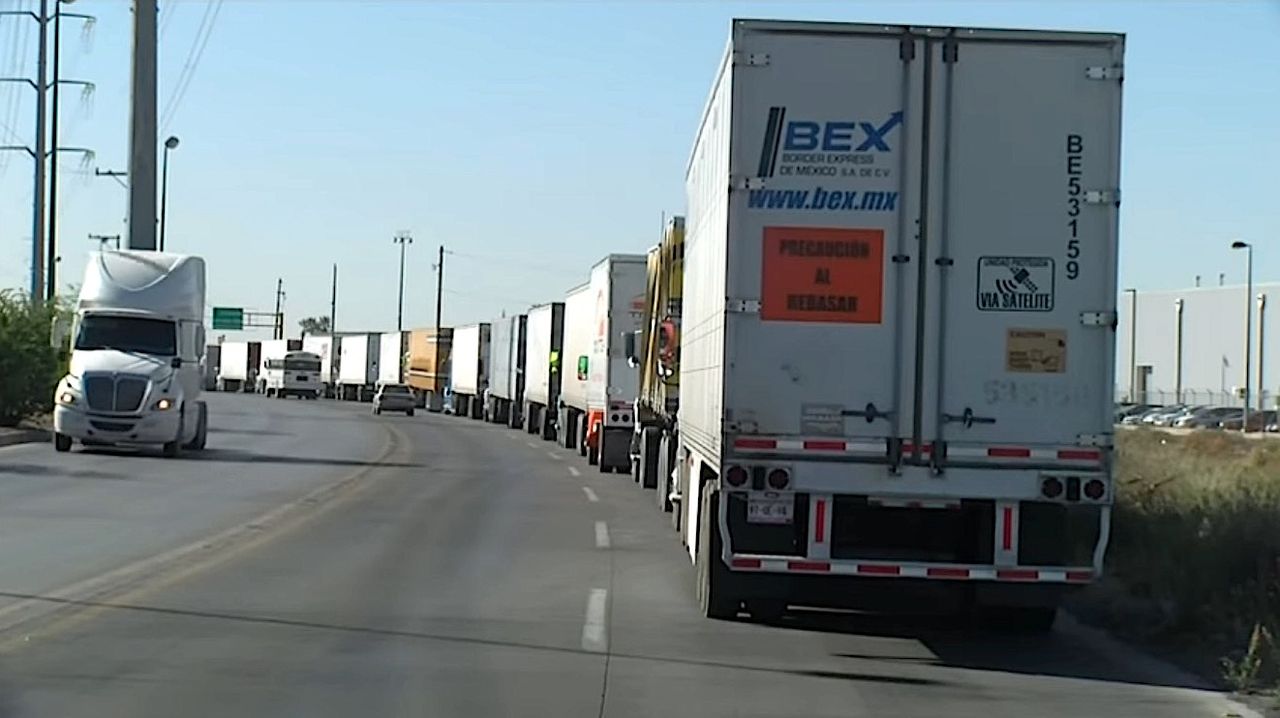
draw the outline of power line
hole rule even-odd
[[[166,131],[189,87],[211,36],[224,0],[215,0],[211,5],[207,7],[205,15],[199,28],[191,50],[188,55],[188,61],[184,66],[177,85],[162,115],[161,128],[161,135]]]

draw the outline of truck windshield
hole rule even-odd
[[[161,356],[176,356],[176,328],[172,321],[138,317],[88,315],[81,318],[75,344],[76,350],[93,350],[110,349]]]

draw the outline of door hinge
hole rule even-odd
[[[942,44],[942,61],[945,63],[954,63],[958,62],[958,43],[954,37],[947,37]]]
[[[1114,204],[1118,206],[1120,202],[1120,192],[1117,188],[1116,190],[1088,190],[1083,193],[1082,199],[1085,204]]]
[[[904,264],[910,262],[911,256],[904,254],[894,254],[891,259],[893,263]]]
[[[760,300],[754,299],[726,299],[726,311],[732,313],[757,314],[759,313],[761,306]]]
[[[1102,433],[1100,434],[1083,434],[1077,435],[1076,442],[1078,446],[1105,448],[1112,448],[1114,444],[1114,434]]]
[[[1117,320],[1117,316],[1115,312],[1109,311],[1088,311],[1080,313],[1080,323],[1084,326],[1103,326],[1115,328]]]
[[[740,65],[753,66],[767,66],[770,62],[770,55],[767,53],[749,53],[736,50],[733,54],[733,64],[736,66]]]
[[[1111,66],[1091,66],[1086,68],[1086,78],[1094,80],[1119,80],[1123,79],[1123,66],[1119,65],[1113,65]]]
[[[740,176],[731,178],[730,187],[734,190],[752,190],[765,188],[765,180],[760,177],[751,177]]]

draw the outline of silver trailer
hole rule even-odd
[[[575,449],[583,456],[587,455],[586,434],[586,414],[588,407],[588,387],[590,356],[593,335],[594,305],[590,282],[570,289],[566,294],[564,305],[563,344],[560,378],[560,396],[557,408],[557,430],[559,443],[567,448]]]
[[[381,335],[376,332],[340,336],[339,367],[339,398],[346,400],[366,402],[372,400],[379,377]]]
[[[630,448],[634,425],[634,401],[638,390],[639,372],[629,361],[625,349],[625,339],[641,329],[645,307],[646,255],[616,254],[607,257],[592,268],[590,286],[594,309],[591,325],[592,337],[588,372],[587,407],[585,438],[589,463],[598,466],[601,472],[629,471],[631,467]]]
[[[489,370],[489,389],[484,408],[484,417],[490,422],[504,424],[514,428],[522,425],[521,413],[525,381],[524,352],[526,340],[526,315],[499,318],[491,323],[488,366]]]
[[[1112,499],[1112,405],[1123,35],[737,20],[707,105],[689,165],[677,491],[683,541],[696,570],[699,605],[707,616],[773,616],[791,604],[901,603],[918,590],[1000,610],[1002,622],[1047,630],[1063,593],[1099,577],[1109,534]]]

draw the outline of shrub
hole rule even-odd
[[[13,426],[30,415],[49,410],[54,390],[63,368],[62,352],[51,346],[50,335],[54,321],[60,310],[56,307],[30,301],[27,295],[12,291],[0,291],[0,426]]]

